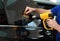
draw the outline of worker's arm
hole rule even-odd
[[[57,25],[57,26],[53,28],[58,31],[60,34],[60,25]]]
[[[32,12],[37,12],[38,14],[48,12],[50,12],[50,10],[42,9],[43,8],[38,8],[26,7],[25,11],[23,12],[26,14],[28,14]]]
[[[59,32],[60,34],[60,26],[55,20],[49,19],[47,21],[48,26],[53,28]]]
[[[40,8],[36,8],[35,12],[39,13],[38,14],[47,12],[51,12],[52,11]]]

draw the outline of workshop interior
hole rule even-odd
[[[55,17],[52,13],[48,12],[43,14],[38,14],[35,12],[31,12],[28,16],[24,15],[26,16],[22,15],[24,14],[24,10],[25,10],[27,6],[35,8],[39,8],[48,9],[46,10],[51,9],[57,5],[60,4],[59,1],[60,3],[60,1],[56,0],[0,0],[0,41],[56,41],[56,30],[55,30],[47,25],[46,20],[50,18],[55,20],[56,16]]]

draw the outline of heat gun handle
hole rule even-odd
[[[52,28],[47,25],[45,24],[47,24],[45,19],[44,21],[43,19],[43,25],[46,30],[53,30],[53,28]]]

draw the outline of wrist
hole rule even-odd
[[[37,8],[33,8],[34,10],[35,13],[37,10]]]
[[[60,25],[56,24],[55,28],[57,28],[58,27],[59,29]]]
[[[59,33],[60,31],[60,25],[57,24],[55,27],[55,28]]]
[[[35,12],[39,14],[40,14],[40,8],[34,8],[34,12]]]

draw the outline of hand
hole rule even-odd
[[[48,26],[54,28],[58,26],[56,25],[58,25],[56,21],[51,19],[47,19],[47,22]]]
[[[28,14],[36,10],[36,8],[28,7],[27,6],[24,12],[24,14]]]

